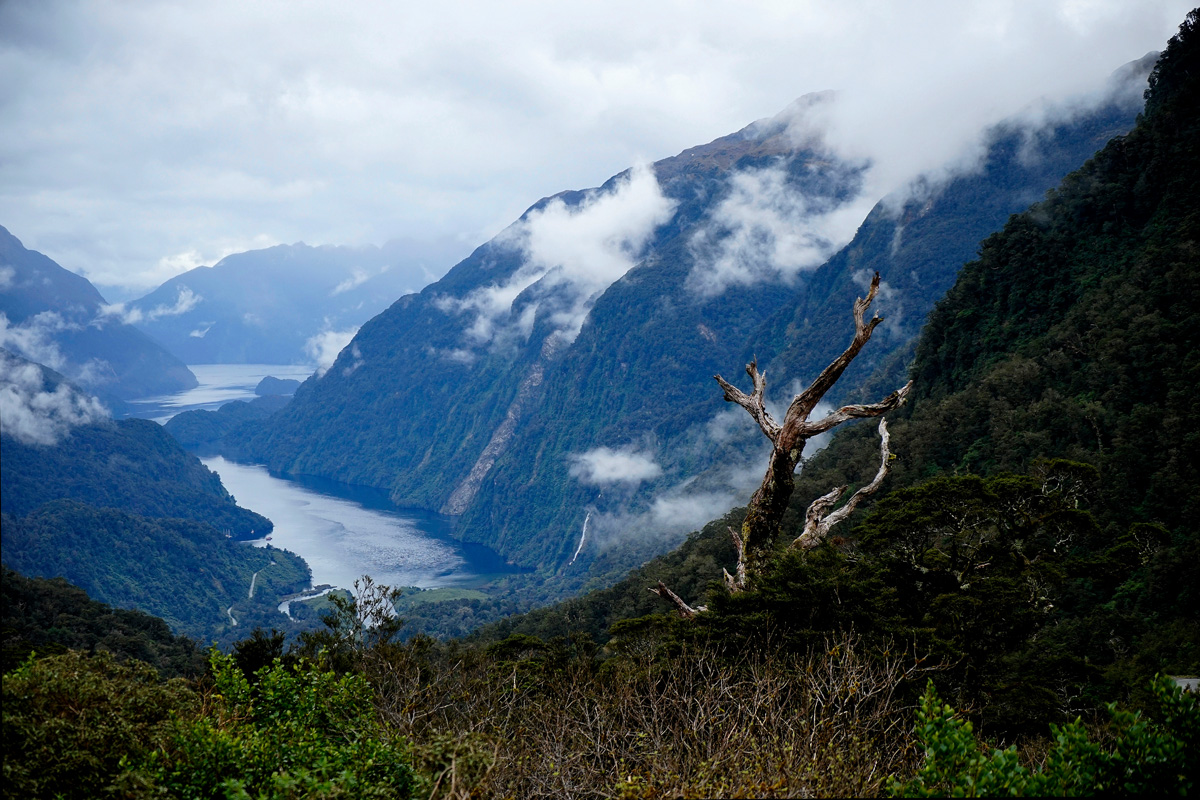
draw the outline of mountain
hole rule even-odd
[[[198,382],[184,364],[141,331],[111,315],[104,299],[90,282],[36,251],[27,250],[16,237],[0,226],[0,346],[56,370],[86,390],[107,399],[123,400],[193,389]]]
[[[423,244],[399,239],[381,247],[312,247],[300,243],[229,255],[213,266],[198,267],[169,280],[145,296],[124,306],[126,318],[188,363],[328,363],[363,322],[379,313],[399,296],[423,287],[461,252],[449,243]]]
[[[310,573],[302,559],[283,550],[253,548],[238,540],[264,536],[273,526],[265,517],[237,506],[216,475],[186,451],[160,426],[144,419],[110,420],[101,406],[57,374],[0,349],[0,504],[3,563],[30,577],[63,577],[86,591],[92,598],[122,608],[136,607],[166,619],[176,631],[204,639],[232,636],[238,623],[273,625],[285,620],[276,610],[279,596],[308,587]]]
[[[808,96],[777,117],[648,167],[620,174],[597,189],[549,197],[423,292],[405,297],[363,327],[330,369],[299,388],[293,402],[265,425],[245,426],[228,438],[230,455],[261,459],[277,470],[385,488],[396,503],[457,515],[459,536],[491,546],[518,564],[579,577],[620,549],[626,566],[670,547],[682,533],[723,512],[757,481],[752,424],[722,408],[712,374],[731,376],[756,352],[784,367],[776,396],[814,375],[822,349],[840,348],[848,335],[847,307],[838,301],[873,264],[885,269],[894,310],[905,305],[890,338],[882,336],[857,378],[860,384],[895,351],[901,353],[974,244],[970,236],[995,229],[1135,120],[1137,105],[1122,74],[1108,102],[1044,128],[1006,126],[989,133],[987,156],[979,171],[880,203],[844,250],[824,234],[859,204],[864,165],[839,161],[806,129],[814,106],[836,101],[829,95]],[[801,341],[815,343],[816,357],[798,358]]]
[[[727,528],[740,524],[743,509],[713,522],[675,551],[649,562],[612,587],[495,624],[477,634],[487,642],[510,636],[592,636],[619,649],[621,639],[642,643],[651,630],[699,638],[740,654],[762,647],[817,648],[840,628],[889,647],[903,640],[928,659],[945,658],[948,666],[930,672],[942,692],[953,693],[1001,737],[1032,732],[1099,709],[1114,699],[1144,703],[1141,687],[1153,674],[1195,674],[1200,668],[1200,538],[1194,525],[1200,476],[1200,424],[1192,408],[1200,342],[1200,291],[1195,258],[1200,222],[1200,12],[1193,12],[1154,68],[1143,114],[1130,134],[1116,137],[1047,196],[988,237],[937,305],[913,349],[911,402],[889,416],[894,461],[881,498],[840,527],[834,540],[807,554],[783,554],[751,591],[732,597],[718,588],[721,568],[732,569],[735,559]],[[800,473],[781,540],[789,543],[801,530],[807,505],[836,485],[862,485],[878,467],[879,438],[872,424],[844,428]],[[645,589],[661,580],[710,612],[677,628],[660,616],[670,607]],[[426,628],[455,627],[459,619],[487,619],[487,609],[479,603],[424,610]]]

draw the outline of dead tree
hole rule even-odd
[[[731,528],[730,533],[738,555],[736,574],[724,573],[730,592],[739,592],[747,587],[773,552],[781,532],[782,520],[794,488],[796,469],[808,440],[852,419],[880,416],[904,403],[911,387],[910,382],[878,403],[867,405],[846,405],[817,421],[810,421],[809,416],[871,337],[874,330],[883,320],[877,315],[865,322],[865,314],[875,297],[880,281],[879,273],[874,273],[867,297],[857,299],[852,307],[856,331],[850,345],[803,391],[794,397],[780,425],[773,419],[765,404],[766,377],[753,361],[745,368],[754,386],[751,394],[744,393],[718,375],[714,376],[724,391],[725,400],[739,404],[749,413],[772,444],[772,450],[764,480],[751,499],[740,531]],[[814,548],[826,537],[833,526],[844,519],[868,496],[877,490],[888,471],[891,458],[886,423],[880,420],[882,462],[874,479],[858,491],[841,507],[832,511],[848,487],[838,487],[815,501],[809,507],[803,532],[791,543],[791,547],[807,550]],[[661,583],[649,590],[674,604],[683,616],[691,618],[702,609],[692,608]]]

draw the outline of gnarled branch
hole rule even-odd
[[[907,384],[878,403],[862,405],[850,405],[844,406],[831,413],[824,418],[815,422],[804,421],[801,426],[803,438],[810,438],[833,428],[851,419],[878,416],[903,404],[906,400],[912,386],[911,380]]]
[[[692,619],[700,613],[707,611],[707,606],[701,606],[694,608],[689,605],[684,601],[661,581],[659,581],[656,587],[648,587],[648,591],[656,594],[662,598],[668,600],[674,604],[683,619]]]
[[[889,447],[890,437],[885,420],[881,419],[879,424],[881,459],[879,468],[873,480],[858,490],[845,504],[828,514],[824,512],[835,505],[847,488],[844,486],[836,488],[813,502],[806,511],[806,522],[802,534],[793,541],[792,546],[806,551],[815,548],[827,537],[831,529],[850,515],[862,501],[877,491],[890,470],[890,463],[893,457]]]
[[[780,430],[780,426],[774,421],[764,403],[765,383],[765,373],[758,372],[756,359],[746,366],[746,372],[751,377],[754,387],[752,395],[746,394],[726,381],[719,375],[713,376],[724,391],[724,400],[738,403],[752,416],[768,439],[774,442]]]
[[[857,298],[852,309],[855,322],[855,334],[848,348],[824,369],[817,379],[792,401],[784,417],[783,428],[789,439],[801,433],[798,429],[822,398],[837,381],[870,338],[876,326],[882,322],[882,317],[876,315],[868,322],[864,321],[865,313],[875,298],[880,282],[879,272],[875,272],[866,298]]]

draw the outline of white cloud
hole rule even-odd
[[[107,418],[107,412],[98,400],[80,393],[64,383],[50,392],[44,383],[42,370],[36,365],[16,359],[6,351],[0,350],[0,432],[26,444],[49,446],[56,444],[72,427],[95,422]]]
[[[841,202],[834,198],[807,195],[790,181],[785,164],[742,171],[731,176],[729,195],[713,210],[707,223],[692,236],[690,244],[696,263],[688,279],[689,288],[704,295],[716,295],[733,285],[747,285],[769,281],[791,282],[802,272],[815,269],[851,239],[877,198],[861,195],[848,202]]]
[[[648,480],[654,479],[662,474],[662,469],[650,455],[630,449],[615,450],[607,447],[601,447],[573,456],[569,474],[586,485],[603,486],[620,484],[628,486],[634,486]]]
[[[842,89],[847,103],[835,130],[848,149],[880,164],[877,196],[962,149],[985,125],[1012,114],[1039,94],[1060,98],[1088,90],[1119,65],[1162,46],[1194,4],[1191,0],[1046,0],[1042,2],[932,0],[910,3],[718,2],[688,5],[611,0],[605,3],[464,3],[306,2],[113,3],[100,0],[0,2],[0,62],[9,76],[0,117],[0,218],[23,242],[99,283],[152,287],[188,268],[217,262],[224,254],[282,242],[377,244],[396,236],[459,235],[476,244],[494,234],[539,196],[597,184],[637,160],[663,157],[738,129],[813,90]]]
[[[0,290],[5,290],[9,288],[14,284],[15,276],[15,269],[10,266],[0,266]]]
[[[352,270],[352,275],[338,284],[331,294],[335,296],[355,288],[366,282],[370,276],[362,269],[356,268]]]
[[[500,241],[520,248],[524,258],[522,266],[503,283],[476,289],[461,299],[441,297],[438,302],[443,310],[471,311],[476,315],[466,334],[477,345],[493,340],[499,326],[508,322],[516,297],[537,284],[542,309],[565,341],[574,341],[596,297],[632,268],[656,229],[671,219],[676,203],[664,196],[652,169],[640,164],[619,181],[611,191],[595,191],[573,208],[557,197],[506,230]],[[538,308],[524,308],[515,325],[527,337]]]
[[[105,319],[114,317],[127,324],[136,324],[142,322],[152,322],[162,317],[182,315],[194,309],[203,301],[203,297],[196,294],[187,286],[180,286],[175,303],[170,306],[163,304],[154,307],[147,311],[143,311],[139,308],[122,303],[109,304],[101,307],[98,321],[101,325]]]
[[[359,328],[355,327],[350,329],[340,330],[333,330],[327,329],[308,339],[305,344],[305,353],[315,363],[317,376],[322,377],[334,363],[341,352],[352,340]]]
[[[76,329],[80,327],[66,321],[58,312],[46,311],[28,318],[18,325],[12,325],[4,312],[0,312],[0,347],[13,351],[27,359],[49,367],[57,371],[62,371],[66,366],[66,360],[53,337],[58,332]]]

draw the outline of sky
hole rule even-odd
[[[1060,102],[1097,91],[1112,70],[1166,44],[1191,6],[1174,0],[1078,0],[891,2],[450,2],[436,3],[208,0],[204,3],[119,0],[0,0],[0,222],[24,243],[94,281],[112,300],[143,293],[180,272],[236,252],[284,243],[365,245],[405,238],[443,259],[438,274],[503,229],[539,198],[567,189],[596,186],[627,167],[654,162],[776,114],[801,95],[831,89],[840,93],[825,135],[841,153],[870,160],[869,188],[878,196],[937,166],[970,156],[982,127],[1038,106],[1039,98]]]

